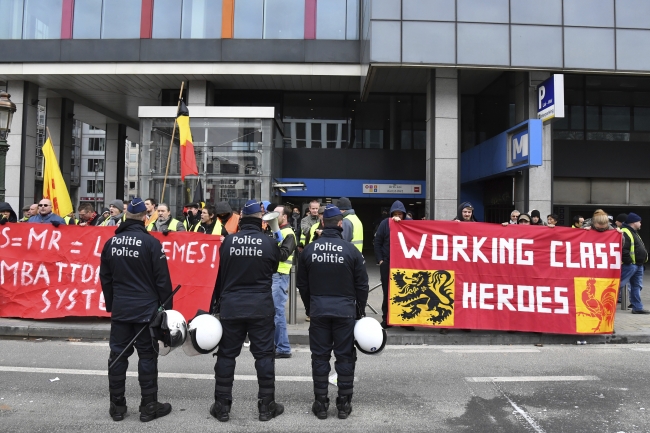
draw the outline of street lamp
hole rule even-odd
[[[16,105],[9,99],[10,95],[0,90],[0,201],[5,201],[5,181],[6,157],[9,147],[7,140],[7,136],[10,131],[11,124],[13,115],[16,111]]]

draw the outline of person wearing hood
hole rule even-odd
[[[619,294],[629,282],[630,303],[632,304],[632,314],[650,314],[650,311],[644,309],[640,296],[643,284],[644,266],[648,261],[648,252],[638,232],[641,227],[641,217],[631,211],[628,215],[626,220],[621,229],[623,233],[622,261]]]
[[[104,207],[102,210],[100,215],[98,215],[97,222],[96,226],[103,226],[103,224],[110,216],[110,212],[108,208]]]
[[[38,208],[38,214],[29,218],[28,222],[33,223],[52,223],[56,228],[61,224],[65,225],[65,221],[60,216],[53,213],[52,210],[52,202],[48,199],[45,198],[39,201]]]
[[[185,219],[183,223],[186,231],[195,231],[196,227],[201,224],[201,203],[197,202],[186,204],[187,213]]]
[[[463,222],[477,222],[477,221],[474,215],[474,208],[470,202],[463,202],[458,208],[457,215],[454,219],[454,221]]]
[[[389,218],[384,219],[380,224],[374,239],[374,249],[376,260],[380,267],[380,275],[383,293],[382,312],[382,320],[381,324],[383,328],[390,328],[387,322],[389,298],[390,266],[390,228],[389,221],[391,220],[398,222],[406,218],[406,209],[401,201],[397,200],[390,207]],[[405,326],[404,329],[410,331],[414,330],[414,326]]]
[[[351,243],[361,252],[363,252],[363,225],[359,218],[357,217],[349,199],[345,197],[341,197],[338,202],[338,208],[342,211],[343,219],[342,225],[343,231],[342,233],[343,239]]]
[[[109,210],[110,216],[102,222],[101,226],[119,226],[122,222],[125,216],[123,212],[124,208],[124,201],[117,199],[110,202],[109,206]]]
[[[17,222],[17,215],[13,210],[10,204],[6,202],[0,202],[0,225],[3,225],[8,222]]]
[[[541,219],[541,214],[539,210],[533,209],[530,213],[531,221],[531,225],[544,226],[548,225]]]
[[[160,203],[157,208],[158,217],[147,226],[147,231],[153,231],[162,232],[165,236],[171,231],[185,231],[183,223],[176,219],[171,217],[171,213],[169,210],[169,206],[165,203]],[[147,213],[147,218],[151,218],[150,217]]]
[[[227,201],[222,201],[215,204],[215,209],[216,215],[220,223],[224,226],[227,234],[233,234],[239,231],[239,227],[240,215],[234,214],[230,205]]]

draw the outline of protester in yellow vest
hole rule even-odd
[[[196,225],[193,232],[215,235],[227,236],[228,234],[225,228],[222,224],[220,220],[216,216],[216,210],[214,206],[210,204],[206,204],[206,206],[202,209],[201,218],[201,223]]]
[[[157,210],[158,218],[150,223],[147,227],[147,231],[156,231],[161,232],[166,235],[170,231],[186,231],[183,223],[176,219],[171,217],[171,214],[169,210],[169,206],[165,203],[162,203],[157,206]]]
[[[290,273],[293,262],[293,253],[297,244],[295,234],[289,223],[292,213],[291,207],[287,205],[283,205],[274,207],[273,211],[279,213],[278,222],[283,238],[278,244],[287,248],[292,254],[284,261],[279,264],[277,272],[273,274],[272,281],[272,292],[275,309],[275,358],[291,358],[291,352],[286,325],[285,309],[288,296],[288,292],[290,277]]]
[[[125,214],[123,213],[124,205],[122,200],[117,199],[110,202],[109,208],[110,216],[102,222],[101,226],[119,226],[125,218]]]
[[[361,252],[363,252],[363,225],[359,218],[357,217],[349,199],[345,197],[341,197],[338,201],[337,207],[340,209],[343,216],[343,230],[342,235],[344,240],[350,242]]]
[[[638,232],[641,227],[641,216],[631,212],[622,226],[623,237],[622,258],[621,274],[619,291],[624,290],[626,285],[630,283],[630,302],[632,305],[632,314],[650,314],[650,311],[644,309],[640,296],[640,291],[642,290],[644,270],[644,264],[648,262],[648,252]]]

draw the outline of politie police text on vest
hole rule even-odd
[[[262,239],[252,237],[248,235],[242,236],[235,235],[232,239],[232,246],[230,247],[229,254],[236,256],[255,256],[262,257],[262,249],[257,247],[262,245]]]
[[[311,257],[313,262],[328,263],[344,263],[344,257],[336,253],[343,253],[343,247],[329,242],[323,242],[319,243],[314,243],[314,251]]]
[[[142,246],[142,241],[132,236],[125,236],[121,237],[113,237],[111,241],[111,256],[121,256],[139,258],[140,251],[129,248],[129,246],[135,246],[139,247]]]

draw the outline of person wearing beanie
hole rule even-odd
[[[311,317],[309,332],[310,348],[312,355],[312,373],[315,398],[311,411],[320,419],[326,419],[329,406],[328,392],[329,388],[328,378],[330,371],[330,360],[332,348],[335,356],[335,369],[338,375],[336,405],[339,419],[346,419],[352,411],[351,402],[353,390],[356,355],[354,347],[354,335],[355,321],[364,317],[369,287],[364,258],[356,246],[344,240],[342,236],[343,216],[340,208],[329,204],[323,212],[324,229],[321,236],[315,241],[306,246],[300,257],[296,283],[307,314]]]
[[[638,232],[641,227],[641,219],[638,214],[630,212],[627,217],[621,229],[623,233],[622,263],[619,291],[625,290],[625,286],[629,283],[630,302],[632,306],[632,314],[650,314],[650,311],[644,309],[640,296],[640,291],[642,290],[644,270],[644,264],[648,262],[648,252]]]
[[[230,204],[226,201],[219,201],[215,206],[216,216],[220,223],[224,226],[227,233],[230,234],[236,233],[239,229],[240,215],[234,214]]]
[[[531,221],[531,225],[536,225],[540,226],[547,225],[542,221],[541,217],[541,214],[539,210],[533,209],[530,213]]]
[[[620,229],[625,222],[627,218],[627,214],[623,213],[620,214],[615,217],[615,225]]]
[[[110,216],[102,222],[101,226],[119,226],[125,218],[124,209],[124,201],[117,199],[110,202],[109,206],[109,210]],[[144,201],[143,204],[144,207]]]
[[[361,252],[363,252],[363,225],[352,207],[350,200],[346,197],[341,197],[338,201],[338,208],[340,209],[343,216],[343,234],[342,232],[343,239],[351,243]]]
[[[233,398],[232,393],[236,361],[247,335],[250,340],[250,350],[255,360],[259,388],[258,393],[259,421],[268,421],[284,412],[284,407],[275,401],[275,345],[274,341],[275,327],[274,320],[275,310],[272,292],[272,277],[281,262],[286,261],[291,254],[283,241],[281,245],[262,231],[262,209],[259,202],[251,199],[245,203],[242,212],[239,232],[225,237],[219,251],[219,268],[210,307],[210,314],[220,314],[223,335],[218,347],[216,364],[214,368],[216,381],[215,386],[214,401],[209,410],[210,414],[222,422],[228,421]]]
[[[380,267],[380,276],[383,294],[382,311],[382,327],[386,329],[391,327],[387,322],[388,315],[390,270],[390,226],[389,221],[392,219],[396,224],[402,220],[406,219],[406,209],[401,201],[397,200],[392,205],[389,212],[389,217],[383,220],[380,224],[375,235],[374,242],[374,250],[377,263]],[[414,331],[414,326],[404,326],[402,328],[408,331]]]
[[[99,274],[107,312],[111,313],[111,325],[109,343],[110,350],[108,376],[110,401],[109,414],[114,421],[122,421],[127,413],[127,404],[125,396],[126,376],[129,363],[128,359],[133,352],[130,342],[135,338],[134,346],[138,354],[138,381],[141,389],[140,420],[146,422],[168,415],[172,409],[170,403],[159,403],[158,398],[158,385],[157,352],[158,342],[147,329],[138,334],[143,328],[148,328],[162,302],[170,298],[163,308],[172,309],[174,304],[171,299],[172,289],[166,254],[161,254],[162,245],[157,239],[149,235],[145,228],[146,208],[142,198],[135,198],[128,204],[124,220],[116,230],[114,236],[106,241],[102,250]],[[127,348],[123,356],[117,356]]]

